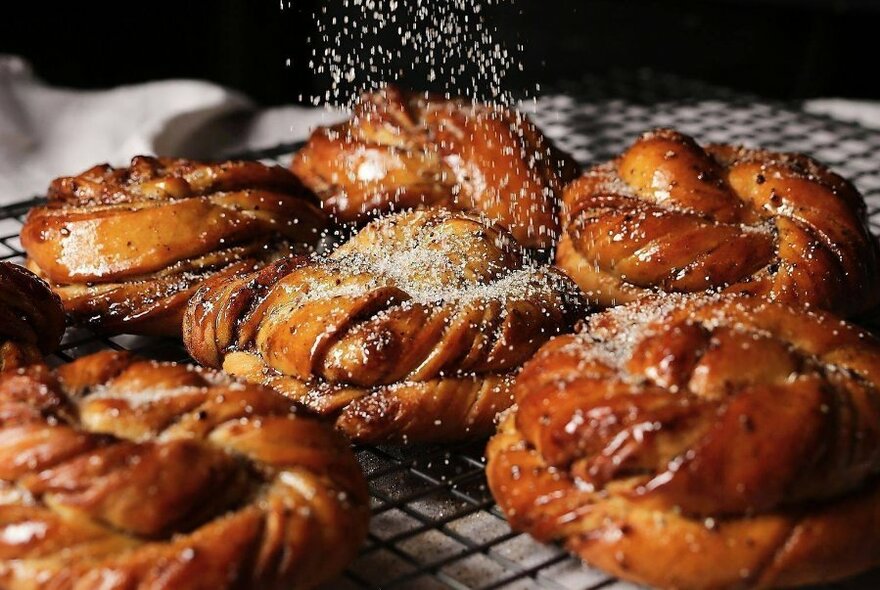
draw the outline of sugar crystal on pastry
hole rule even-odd
[[[357,440],[453,440],[487,433],[497,412],[510,405],[509,383],[521,363],[542,343],[556,333],[567,331],[585,310],[580,294],[568,277],[549,266],[528,262],[521,247],[501,228],[476,215],[439,209],[426,209],[401,213],[376,220],[326,257],[287,259],[256,273],[231,280],[213,282],[200,291],[189,305],[184,327],[186,347],[198,361],[271,386],[336,420],[337,426]]]

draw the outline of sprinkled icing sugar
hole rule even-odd
[[[622,369],[632,356],[635,348],[640,342],[654,333],[654,326],[694,297],[685,295],[671,294],[651,301],[615,307],[602,313],[591,317],[574,339],[563,348],[563,352],[578,355],[584,363],[596,363],[621,370],[624,378],[629,375]],[[706,296],[707,302],[713,296]]]
[[[113,400],[126,403],[129,407],[136,408],[152,405],[176,399],[183,396],[200,394],[206,391],[207,387],[189,386],[166,388],[149,388],[130,390],[126,389],[122,390],[111,386],[107,387],[102,386],[96,389],[86,398],[87,402],[94,401]]]
[[[833,322],[834,335],[846,331],[861,339],[866,335],[855,326],[823,314],[775,303],[759,298],[721,293],[709,293],[694,295],[674,293],[613,308],[589,318],[579,332],[561,348],[561,352],[578,357],[585,372],[592,365],[600,365],[614,369],[622,381],[643,382],[647,377],[628,373],[627,366],[640,343],[670,328],[669,318],[674,315],[678,321],[697,324],[710,332],[720,329],[731,330],[757,340],[766,338],[780,340],[790,352],[800,358],[801,368],[799,378],[812,372],[827,375],[841,372],[855,378],[857,371],[848,367],[844,357],[832,361],[784,335],[771,325],[765,326],[744,319],[764,311],[769,306],[779,308],[780,313],[797,313],[812,322],[820,323]],[[687,315],[678,313],[690,309]]]
[[[592,179],[598,192],[613,195],[619,195],[635,199],[638,198],[633,188],[620,177],[617,171],[617,161],[610,161],[594,167],[587,172],[584,176]]]
[[[574,287],[567,277],[547,266],[520,262],[521,253],[507,236],[498,232],[480,218],[433,212],[416,211],[379,220],[370,225],[350,242],[329,256],[316,258],[316,265],[336,279],[312,283],[304,300],[360,295],[379,288],[392,287],[405,291],[411,303],[436,304],[453,301],[457,302],[526,300],[534,298],[546,299],[549,293],[573,295]],[[464,233],[451,233],[442,226],[443,221],[456,222],[460,219],[473,223],[474,229]]]

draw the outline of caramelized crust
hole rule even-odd
[[[514,387],[518,410],[509,413],[487,449],[489,486],[514,527],[545,541],[558,540],[583,559],[618,576],[660,588],[705,589],[788,587],[835,580],[880,565],[880,342],[854,326],[826,314],[801,311],[759,297],[739,295],[674,296],[623,306],[593,317],[579,334],[552,339],[523,369]]]
[[[58,347],[65,329],[65,319],[60,299],[50,289],[48,285],[23,267],[7,262],[0,262],[0,372],[41,361],[43,355],[52,352]]]
[[[526,247],[549,248],[558,235],[557,200],[565,184],[577,176],[578,167],[569,157],[551,144],[524,115],[498,107],[405,93],[390,85],[378,93],[365,95],[355,107],[351,121],[329,128],[319,128],[292,161],[292,170],[322,199],[324,207],[342,222],[359,222],[380,213],[433,205],[480,211],[512,232],[515,238]]]
[[[563,274],[550,268],[527,265],[510,234],[478,217],[431,208],[397,215],[373,222],[327,258],[312,261],[302,257],[277,262],[254,274],[210,282],[191,300],[184,322],[184,341],[197,361],[272,386],[335,420],[338,427],[357,441],[413,441],[452,440],[489,434],[496,413],[511,404],[510,385],[514,372],[552,335],[569,329],[584,307],[576,286]]]
[[[239,384],[220,374],[188,366],[139,361],[123,353],[105,352],[82,358],[53,372],[41,365],[0,376],[0,586],[9,590],[64,589],[309,588],[333,578],[353,556],[365,536],[369,511],[365,481],[346,441],[304,410],[266,387]]]
[[[721,290],[753,293],[784,302],[812,306],[849,316],[868,311],[880,302],[877,243],[867,228],[865,202],[851,184],[806,156],[719,145],[698,146],[692,138],[663,128],[644,135],[617,160],[595,167],[565,189],[562,234],[556,262],[570,274],[593,301],[604,307],[631,301],[651,292],[695,292]]]
[[[315,245],[326,222],[317,200],[291,173],[280,167],[268,167],[256,162],[231,162],[208,164],[164,158],[135,157],[129,168],[115,169],[106,165],[95,167],[78,176],[56,179],[49,188],[47,205],[32,209],[20,235],[29,257],[29,266],[51,284],[74,319],[104,331],[179,335],[182,312],[189,297],[207,277],[251,270],[281,256],[290,246]]]

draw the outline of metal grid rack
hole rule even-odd
[[[483,471],[482,443],[448,447],[356,447],[357,455],[371,486],[373,514],[369,538],[357,560],[328,588],[507,589],[545,588],[550,590],[635,588],[580,563],[555,545],[543,545],[510,530],[488,492]],[[880,234],[880,132],[805,113],[795,105],[771,103],[702,84],[650,73],[612,75],[586,78],[522,105],[550,137],[584,164],[605,159],[620,151],[641,131],[658,126],[674,126],[702,141],[730,142],[810,153],[855,182],[868,200],[873,232]],[[73,328],[67,331],[60,351],[50,361],[58,364],[104,348],[127,349],[151,358],[179,361],[189,359],[179,341],[129,336],[100,337],[85,329]],[[18,236],[23,218],[36,199],[0,208],[0,260],[23,261],[23,254]],[[294,144],[242,155],[287,164]],[[870,573],[835,588],[851,590],[880,587],[880,573]]]

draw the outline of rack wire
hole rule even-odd
[[[415,447],[357,446],[355,450],[370,484],[373,514],[369,537],[358,558],[330,588],[351,589],[472,589],[623,590],[634,587],[586,566],[554,545],[544,545],[511,530],[491,498],[484,478],[483,441],[450,447]],[[644,72],[586,77],[522,105],[545,132],[585,165],[617,154],[642,131],[657,126],[673,126],[705,142],[728,142],[810,153],[856,183],[868,202],[872,230],[880,235],[880,132],[806,113],[793,104],[775,103],[671,76]],[[149,358],[178,361],[190,360],[178,340],[128,336],[102,337],[82,328],[69,328],[59,351],[49,361],[58,364],[106,348],[131,350]],[[0,208],[0,260],[24,261],[18,235],[25,214],[39,199],[33,199]],[[296,144],[289,144],[240,156],[287,164]],[[851,590],[880,587],[880,573],[869,573],[835,588]]]

